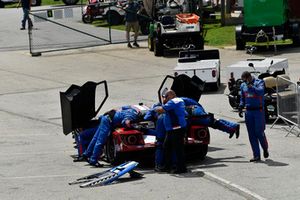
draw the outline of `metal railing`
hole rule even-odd
[[[109,19],[101,20],[106,24],[85,24],[82,19],[85,5],[76,5],[74,6],[57,6],[49,8],[50,9],[34,10],[30,11],[30,16],[33,20],[33,28],[28,28],[29,42],[29,48],[32,56],[38,56],[42,53],[83,48],[99,46],[111,44],[126,43],[125,31],[112,29],[110,24],[104,21]],[[138,40],[143,40],[147,39],[147,36],[139,36]],[[110,5],[107,9],[111,9]]]
[[[289,79],[279,76],[278,76],[276,80],[277,105],[278,115],[277,119],[274,122],[271,127],[272,128],[276,123],[279,119],[283,120],[285,124],[289,126],[288,132],[287,132],[286,136],[287,136],[291,133],[292,133],[299,137],[300,133],[299,131],[300,125],[300,86],[296,83],[291,82]]]

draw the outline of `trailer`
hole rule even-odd
[[[244,0],[244,24],[236,26],[236,32],[235,36],[236,42],[236,50],[244,50],[246,46],[261,46],[282,45],[288,45],[292,44],[296,46],[300,44],[300,33],[299,6],[299,1],[293,0]]]

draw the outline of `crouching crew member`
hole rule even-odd
[[[264,100],[264,81],[253,77],[251,75],[248,71],[244,71],[241,78],[244,82],[242,83],[240,88],[241,92],[241,96],[239,108],[239,112],[241,113],[243,108],[246,108],[245,117],[246,125],[251,146],[253,153],[253,157],[250,162],[260,161],[260,150],[259,143],[263,150],[263,154],[265,158],[269,157],[268,147],[268,143],[264,132],[265,128]]]
[[[139,114],[136,110],[129,107],[124,107],[120,110],[112,110],[106,113],[101,117],[101,121],[93,138],[89,144],[87,149],[86,150],[82,155],[83,159],[88,160],[89,164],[96,167],[102,167],[103,165],[98,162],[98,160],[100,156],[103,152],[103,148],[110,133],[113,128],[120,126],[126,127],[130,127],[131,120],[132,121],[134,121],[138,119]]]

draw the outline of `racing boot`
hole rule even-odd
[[[251,159],[250,158],[250,162],[257,162],[261,161],[260,157],[255,157]]]
[[[104,165],[98,162],[94,163],[90,163],[90,165],[96,167],[96,168],[100,168],[104,166]]]
[[[269,157],[269,153],[268,150],[264,150],[264,153],[263,151],[264,158],[268,158]]]
[[[235,135],[236,135],[236,139],[239,138],[240,132],[240,125],[238,124],[236,128]]]

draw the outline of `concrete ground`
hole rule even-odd
[[[228,139],[228,135],[210,128],[211,142],[207,158],[203,161],[196,160],[188,163],[189,173],[178,176],[166,174],[157,174],[152,169],[142,168],[138,170],[145,173],[144,178],[136,180],[131,180],[126,177],[119,182],[110,186],[82,189],[75,185],[69,186],[68,182],[72,181],[79,177],[104,170],[110,167],[107,163],[103,169],[92,168],[85,163],[73,163],[71,156],[76,154],[71,135],[65,136],[62,131],[59,92],[64,91],[72,84],[80,85],[89,80],[96,81],[107,80],[109,87],[109,98],[100,113],[117,106],[142,102],[150,105],[157,101],[157,90],[164,76],[171,73],[176,64],[176,56],[154,57],[152,52],[148,51],[146,43],[141,43],[141,49],[128,49],[125,44],[106,46],[95,48],[44,54],[40,57],[30,57],[27,48],[27,36],[25,32],[18,32],[17,19],[20,13],[15,16],[10,14],[18,11],[1,9],[0,49],[5,44],[0,53],[0,131],[0,199],[184,199],[279,199],[300,199],[300,174],[298,170],[300,166],[299,139],[293,135],[284,138],[286,133],[279,124],[272,129],[267,125],[266,134],[269,141],[270,151],[270,158],[259,163],[248,163],[251,156],[251,151],[244,122],[230,107],[228,102],[226,85],[227,79],[225,75],[226,66],[250,57],[274,56],[273,52],[261,53],[252,56],[242,51],[236,51],[232,48],[220,49],[221,59],[221,75],[223,86],[218,92],[207,92],[201,97],[200,102],[208,111],[214,113],[218,117],[242,123],[240,139]],[[299,47],[290,49],[281,49],[275,56],[289,59],[289,70],[292,81],[296,82],[300,76],[300,67]],[[2,17],[14,16],[12,25]]]
[[[284,138],[285,133],[279,125],[272,129],[268,124],[266,132],[270,146],[270,158],[260,163],[249,163],[251,152],[244,123],[230,107],[227,98],[225,85],[217,92],[210,92],[203,94],[200,101],[208,111],[215,113],[218,117],[241,122],[241,135],[239,139],[228,139],[228,135],[210,128],[211,136],[211,142],[207,158],[203,161],[195,161],[188,164],[191,173],[180,176],[154,173],[153,169],[139,169],[146,174],[143,179],[131,181],[125,178],[119,183],[108,186],[88,189],[80,189],[77,185],[69,186],[68,182],[72,181],[79,177],[103,170],[89,167],[84,163],[73,163],[70,156],[76,153],[73,147],[73,141],[70,135],[66,136],[62,133],[59,91],[65,91],[72,83],[80,85],[89,80],[95,81],[108,80],[110,97],[100,113],[113,107],[141,102],[151,104],[157,101],[157,89],[164,76],[171,73],[177,59],[171,56],[165,58],[155,57],[146,49],[146,44],[142,43],[140,49],[128,49],[123,45],[115,45],[90,49],[44,54],[40,57],[31,57],[27,51],[19,51],[1,52],[0,57],[0,121],[1,133],[0,142],[1,146],[0,155],[0,199],[142,199],[202,199],[300,199],[299,180],[300,174],[297,170],[300,166],[299,155],[299,139],[293,135]],[[220,49],[222,64],[222,83],[226,82],[224,67],[239,60],[248,58],[250,55],[230,49]],[[300,73],[298,67],[300,62],[298,49],[291,49],[280,53],[277,57],[285,57],[289,59],[290,73],[292,80],[296,81]]]

